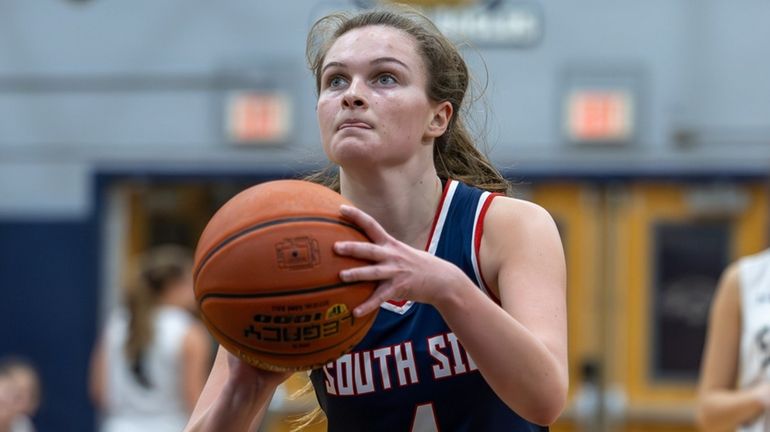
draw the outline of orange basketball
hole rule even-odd
[[[275,371],[304,370],[320,366],[346,353],[364,337],[377,313],[356,319],[351,311],[372,294],[376,284],[372,282],[344,283],[339,277],[340,270],[364,265],[368,262],[336,255],[332,246],[338,240],[369,241],[361,229],[341,217],[339,206],[347,201],[342,196],[323,186],[300,180],[280,180],[260,184],[240,192],[220,208],[208,223],[200,238],[195,254],[194,291],[205,324],[219,343],[229,351],[254,366]]]

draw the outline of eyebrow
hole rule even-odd
[[[392,57],[381,57],[371,61],[369,65],[374,65],[384,63],[396,63],[408,70],[410,70],[409,66],[400,60],[396,58]],[[346,67],[346,64],[341,62],[330,62],[325,65],[322,69],[322,74],[328,67],[342,67],[342,68]]]

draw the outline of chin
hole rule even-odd
[[[327,154],[331,160],[341,166],[353,163],[361,163],[374,162],[378,160],[378,156],[381,151],[375,146],[357,139],[348,138],[332,144]]]

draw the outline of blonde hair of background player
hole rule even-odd
[[[164,245],[152,249],[137,259],[131,284],[125,292],[125,304],[130,315],[128,334],[124,350],[127,361],[137,382],[144,387],[151,386],[142,363],[142,356],[153,339],[153,318],[156,309],[164,304],[194,310],[194,299],[192,291],[192,256],[186,249],[172,245]],[[210,362],[210,339],[202,324],[196,322],[190,329],[183,340],[181,357],[178,364],[178,369],[169,373],[180,373],[184,406],[191,412],[204,385]],[[108,382],[103,335],[92,355],[89,389],[91,397],[97,407],[107,409],[109,405],[107,388]]]

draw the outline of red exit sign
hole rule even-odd
[[[287,140],[291,127],[291,101],[288,96],[280,92],[263,92],[250,90],[244,91],[231,92],[227,97],[225,113],[225,127],[228,141],[237,144],[272,144],[281,143]]]
[[[629,91],[622,89],[575,89],[568,93],[565,103],[565,129],[570,140],[578,142],[604,142],[621,143],[630,141],[634,131],[634,97]]]

